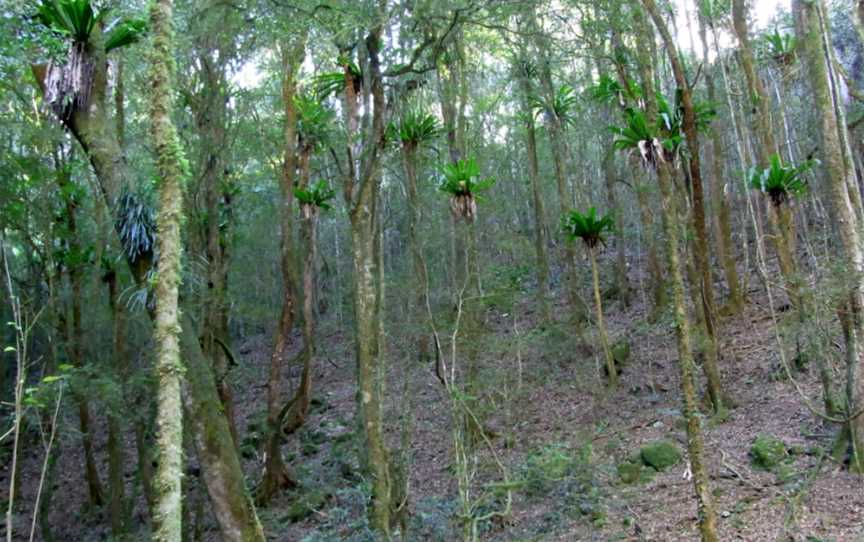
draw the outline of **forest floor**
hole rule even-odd
[[[644,301],[637,294],[629,308],[610,300],[607,315],[612,340],[627,339],[632,351],[617,391],[607,392],[595,352],[575,347],[573,334],[556,325],[542,330],[529,293],[511,292],[486,304],[486,332],[478,340],[478,413],[495,436],[490,442],[508,474],[506,485],[489,449],[479,444],[472,495],[490,497],[478,505],[479,515],[506,505],[508,487],[513,500],[509,516],[480,523],[481,540],[520,541],[698,541],[695,504],[686,459],[659,473],[643,467],[635,483],[622,482],[621,469],[648,443],[666,439],[685,449],[673,328],[668,320],[647,324]],[[811,413],[782,369],[768,307],[760,284],[754,284],[747,307],[720,323],[722,381],[735,405],[723,419],[705,418],[706,460],[717,505],[721,540],[827,542],[864,541],[864,481],[821,453],[830,447],[834,430]],[[352,335],[331,323],[321,326],[320,354],[314,374],[315,400],[307,426],[285,444],[284,451],[302,485],[259,511],[270,541],[369,541],[364,511],[369,489],[360,476],[354,435],[355,385]],[[412,420],[408,541],[458,541],[458,492],[453,460],[450,403],[431,367],[419,367],[400,354],[402,347],[393,337],[388,338],[388,401],[385,410],[392,447],[397,449],[405,420]],[[51,518],[57,540],[109,540],[101,513],[82,510],[86,495],[78,434],[70,430],[63,433]],[[271,338],[261,335],[237,345],[244,364],[233,374],[242,452],[250,483],[259,479],[261,462],[258,451]],[[750,456],[751,445],[759,434],[782,439],[788,452],[780,465],[768,471],[755,466]],[[200,487],[187,502],[203,540],[220,540]],[[41,464],[40,453],[25,457],[21,501],[25,509],[31,508]],[[820,388],[814,366],[794,373],[803,393],[820,406]],[[127,479],[134,480],[134,447],[130,434]],[[104,434],[96,437],[97,457],[106,458]],[[553,310],[561,320],[568,310],[561,300]],[[77,425],[70,408],[66,427]],[[138,505],[135,517],[141,524],[144,511]],[[97,411],[98,426],[104,427],[104,417]],[[186,480],[198,484],[194,471]],[[22,523],[19,535],[30,528]]]

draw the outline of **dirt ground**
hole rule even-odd
[[[624,484],[616,468],[648,442],[666,438],[685,448],[673,331],[669,321],[647,324],[642,296],[636,295],[628,309],[610,300],[607,315],[611,337],[629,341],[632,351],[617,391],[606,392],[594,353],[574,347],[574,334],[561,328],[541,330],[527,293],[512,303],[487,307],[487,331],[478,351],[479,396],[485,425],[494,438],[490,441],[511,482],[512,507],[507,517],[480,523],[480,539],[506,541],[697,541],[696,509],[686,460],[639,483]],[[793,385],[783,375],[767,303],[755,288],[743,313],[721,321],[721,369],[726,392],[735,405],[725,419],[704,418],[707,463],[718,512],[721,541],[864,542],[864,481],[818,451],[830,447],[834,428],[812,414]],[[284,451],[303,486],[301,491],[282,495],[259,514],[271,541],[369,540],[363,513],[367,495],[352,434],[354,427],[354,365],[350,333],[329,322],[321,326],[321,349],[314,376],[316,401],[306,428],[284,444]],[[410,443],[409,540],[459,540],[458,491],[453,465],[450,402],[430,367],[419,367],[405,355],[397,337],[388,336],[388,403],[385,408],[391,444],[396,450],[406,420],[412,420]],[[80,441],[71,407],[64,420],[51,520],[57,541],[110,540],[101,511],[87,510]],[[251,486],[260,475],[261,461],[254,438],[264,405],[270,338],[262,335],[236,345],[244,364],[232,374],[246,471]],[[483,513],[506,505],[506,485],[489,449],[479,444],[472,496],[497,487],[479,509]],[[42,459],[41,453],[27,452],[22,470],[21,507],[14,540],[26,540]],[[193,465],[187,478],[189,518],[202,540],[220,540]],[[760,433],[780,438],[792,452],[781,469],[770,472],[754,467],[748,454],[753,441]],[[804,395],[817,406],[821,405],[819,381],[812,365],[794,374]],[[136,491],[132,435],[128,435],[127,492]],[[98,458],[107,458],[104,434],[95,435]],[[553,311],[561,321],[568,312],[561,294]],[[138,504],[132,521],[143,526],[146,511]],[[563,458],[560,470],[542,458]],[[96,412],[97,427],[105,427],[104,413]],[[8,487],[8,468],[0,476],[3,488]],[[399,334],[398,318],[394,317],[391,334]],[[297,368],[285,375],[286,390]],[[130,539],[147,540],[143,532]]]

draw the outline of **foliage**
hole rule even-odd
[[[577,120],[576,113],[576,109],[579,101],[575,91],[572,86],[565,84],[558,88],[549,101],[535,96],[531,100],[532,107],[537,115],[544,114],[555,117],[564,125],[575,125]]]
[[[445,164],[441,169],[443,177],[439,189],[449,195],[451,199],[451,209],[455,217],[472,221],[476,215],[476,203],[478,199],[478,194],[494,186],[495,179],[490,177],[480,178],[480,168],[474,158],[468,158],[452,163]]]
[[[316,207],[322,209],[328,210],[333,208],[329,203],[335,196],[335,190],[331,189],[326,181],[321,179],[307,188],[295,187],[294,194],[301,205]]]
[[[779,65],[788,66],[795,62],[796,39],[792,33],[781,33],[776,26],[771,32],[767,32],[761,36],[760,43],[763,56],[771,59]]]
[[[658,471],[662,471],[679,463],[681,459],[681,452],[676,444],[667,440],[660,440],[648,444],[642,447],[640,451],[640,456],[644,464],[653,468]]]
[[[592,99],[602,103],[609,103],[615,101],[623,108],[628,102],[636,102],[642,97],[642,89],[635,81],[629,80],[626,87],[621,84],[612,77],[605,73],[600,75],[598,82],[590,87],[589,86],[588,92]]]
[[[788,201],[791,196],[802,194],[807,189],[807,181],[803,178],[803,174],[817,164],[817,160],[809,160],[798,166],[784,166],[779,155],[775,153],[771,158],[770,167],[764,169],[752,168],[749,173],[749,183],[751,188],[762,191],[768,195],[775,206],[779,206]]]
[[[772,436],[760,435],[754,440],[749,453],[753,463],[757,466],[763,469],[769,470],[780,464],[787,457],[787,449],[784,442]]]
[[[397,120],[392,122],[388,125],[388,139],[400,142],[405,147],[415,148],[436,138],[440,132],[440,127],[436,117],[421,110],[412,108],[403,113],[401,117]]]
[[[605,244],[604,235],[607,232],[611,232],[614,228],[614,222],[613,217],[609,215],[598,217],[596,211],[596,207],[591,207],[585,215],[577,210],[571,210],[564,220],[564,228],[571,239],[580,238],[590,248],[594,248],[599,244]]]
[[[91,0],[43,0],[38,8],[37,17],[42,24],[61,35],[69,38],[78,43],[86,43],[96,25],[104,19],[109,10],[105,9],[97,12]],[[106,52],[135,43],[142,37],[146,29],[146,22],[141,19],[123,19],[115,22],[107,32],[104,48]]]
[[[638,152],[643,166],[647,168],[656,168],[658,162],[667,161],[663,143],[658,137],[658,133],[650,128],[644,112],[638,109],[628,108],[624,111],[625,123],[623,127],[612,126],[608,127],[617,137],[613,143],[613,148],[620,151],[627,150],[631,152]]]
[[[337,96],[345,91],[346,79],[346,70],[351,76],[355,92],[359,92],[362,82],[362,73],[356,63],[342,55],[336,60],[343,70],[323,73],[315,77],[313,83],[315,94],[319,100],[323,100],[331,96]]]
[[[131,262],[136,262],[139,258],[152,256],[155,248],[156,225],[152,208],[133,192],[126,192],[120,198],[117,204],[118,230],[120,239],[126,256]]]
[[[300,140],[301,146],[311,151],[317,149],[328,138],[334,118],[334,113],[312,94],[298,94],[294,100],[297,113],[297,132]]]

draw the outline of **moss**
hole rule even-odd
[[[612,355],[616,364],[619,368],[625,366],[629,360],[631,352],[630,342],[624,340],[619,340],[612,345],[611,350]]]
[[[640,463],[630,462],[626,462],[618,465],[617,469],[620,480],[625,484],[634,484],[640,481],[642,477],[643,465]]]
[[[640,451],[640,455],[642,462],[658,471],[664,470],[679,463],[681,459],[681,453],[677,445],[670,441],[666,440],[660,440],[648,444],[642,447]]]
[[[317,490],[304,494],[292,503],[282,520],[294,523],[304,520],[316,511],[322,508],[330,497],[330,493],[324,490]]]
[[[768,470],[770,470],[780,464],[787,455],[786,446],[784,442],[772,436],[759,435],[754,441],[750,449],[750,456],[753,464],[758,467]]]

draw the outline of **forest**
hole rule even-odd
[[[864,542],[864,0],[0,0],[0,537],[7,542],[641,541]]]

